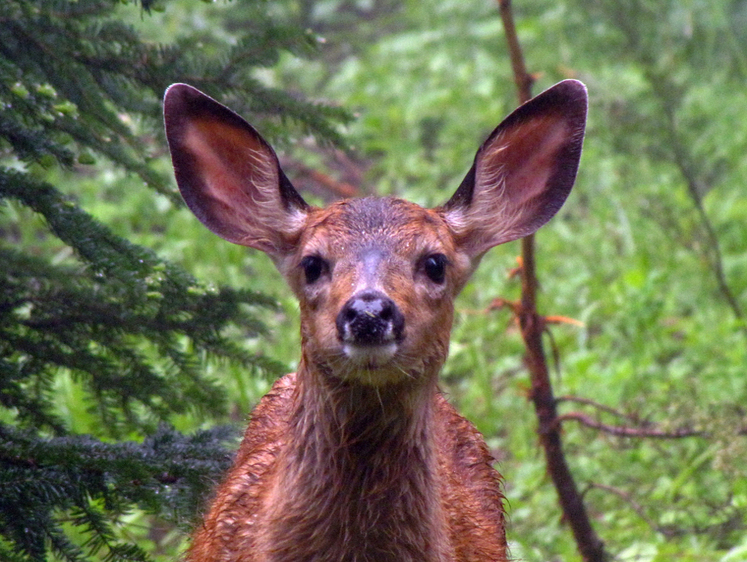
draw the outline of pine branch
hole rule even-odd
[[[284,51],[307,57],[316,50],[316,38],[309,32],[275,22],[263,2],[251,7],[258,16],[249,27],[235,31],[239,40],[232,46],[216,38],[209,49],[194,49],[195,33],[170,46],[149,43],[116,16],[122,5],[108,0],[10,0],[0,3],[0,209],[6,204],[35,213],[46,222],[33,253],[13,236],[32,229],[9,218],[0,235],[0,402],[7,425],[0,425],[0,560],[66,560],[147,560],[144,550],[120,535],[118,525],[127,510],[138,509],[188,525],[206,489],[231,460],[227,447],[235,435],[224,427],[186,437],[161,423],[182,412],[214,417],[226,413],[225,389],[204,374],[205,361],[226,360],[251,374],[278,375],[283,367],[274,359],[248,352],[231,333],[252,337],[267,333],[256,311],[278,307],[275,300],[261,293],[224,287],[206,289],[183,269],[118,236],[87,213],[54,184],[56,166],[76,173],[78,165],[104,160],[114,169],[136,175],[153,189],[181,205],[171,179],[151,164],[155,155],[164,155],[161,127],[161,95],[170,82],[191,81],[223,97],[235,97],[278,137],[285,120],[325,141],[342,142],[337,125],[351,119],[348,112],[267,87],[252,77],[252,69],[274,64]],[[54,393],[64,375],[82,390],[99,439],[71,434],[58,411]],[[38,248],[70,249],[74,254],[58,264]],[[143,442],[110,440],[139,435]],[[142,0],[143,15],[152,3]]]
[[[109,516],[96,504],[100,501],[108,512],[123,513],[129,508],[136,506],[156,515],[173,518],[178,522],[187,522],[211,484],[229,465],[231,457],[223,446],[235,437],[234,431],[223,427],[184,436],[165,426],[143,442],[104,443],[87,436],[74,436],[42,440],[29,432],[21,432],[0,424],[0,533],[18,545],[30,560],[44,560],[45,542],[50,540],[56,553],[66,560],[83,560],[82,551],[94,554],[105,548],[111,560],[148,560],[147,556],[137,547],[119,542],[113,534]],[[80,549],[68,541],[61,529],[65,522],[81,528],[90,539]]]

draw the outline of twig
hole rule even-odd
[[[735,317],[740,320],[744,318],[744,314],[739,303],[727,281],[723,263],[723,257],[719,239],[703,204],[699,182],[689,158],[685,153],[681,146],[672,110],[664,103],[669,129],[669,135],[673,149],[675,162],[686,183],[688,192],[708,238],[708,243],[707,247],[710,251],[709,261],[714,272],[719,290],[727,302]]]
[[[690,437],[702,437],[706,435],[705,432],[686,428],[677,429],[673,431],[666,431],[654,428],[646,427],[635,427],[611,425],[600,422],[585,414],[578,412],[571,412],[558,416],[557,423],[561,424],[565,421],[570,420],[576,421],[587,427],[599,430],[609,434],[621,437],[649,438],[668,439],[678,439]]]
[[[508,47],[515,82],[518,90],[519,102],[523,103],[532,98],[531,89],[534,82],[533,78],[527,71],[525,64],[522,50],[518,39],[511,9],[511,0],[498,0],[499,8]]]
[[[543,347],[542,337],[547,321],[537,313],[536,302],[537,283],[535,264],[534,235],[522,239],[522,291],[521,302],[518,308],[518,318],[526,348],[525,362],[530,374],[531,384],[531,395],[538,421],[538,434],[545,453],[547,469],[556,488],[565,519],[570,525],[579,551],[586,562],[601,562],[606,559],[604,544],[595,532],[564,455],[556,406]],[[531,97],[532,76],[527,72],[512,16],[510,0],[498,0],[520,103],[528,101]]]
[[[693,159],[692,154],[686,151],[683,145],[675,111],[681,103],[681,95],[675,100],[671,94],[676,89],[671,87],[671,82],[667,82],[665,77],[660,75],[653,69],[651,60],[643,54],[637,40],[638,30],[630,25],[621,25],[632,53],[638,53],[635,58],[645,69],[645,75],[660,106],[666,122],[665,134],[672,151],[672,161],[679,171],[686,184],[688,194],[694,206],[707,237],[705,257],[714,273],[718,289],[736,318],[741,321],[744,317],[744,313],[738,300],[728,283],[725,272],[719,238],[703,204],[700,175],[696,171],[699,165]],[[747,335],[747,327],[740,323],[741,332]],[[622,18],[622,23],[627,20]]]
[[[631,494],[612,486],[595,483],[589,483],[586,491],[595,489],[610,493],[625,501],[648,526],[668,539],[679,537],[702,534],[721,535],[726,532],[732,533],[737,530],[745,530],[742,512],[734,507],[730,500],[722,506],[712,506],[715,510],[721,514],[721,521],[716,523],[703,526],[695,525],[687,527],[660,524],[648,516],[642,505],[635,500]]]
[[[636,417],[630,414],[625,413],[587,398],[570,395],[566,395],[556,398],[556,404],[559,404],[563,402],[572,402],[591,406],[598,410],[608,413],[615,416],[633,421],[638,421]]]
[[[556,422],[561,425],[565,420],[576,421],[585,426],[618,436],[625,437],[668,439],[679,439],[691,437],[700,437],[707,438],[712,436],[711,432],[684,427],[672,430],[665,430],[657,428],[655,424],[646,424],[636,427],[606,424],[580,412],[571,412],[558,416]],[[633,417],[583,399],[574,399],[580,402],[590,403],[612,414],[635,421]],[[735,427],[735,435],[742,436],[747,435],[747,427]]]
[[[358,189],[349,183],[337,180],[326,174],[312,168],[296,160],[292,160],[288,158],[284,158],[282,163],[285,169],[292,172],[296,175],[303,177],[321,186],[331,193],[336,197],[347,198],[358,196]]]
[[[625,492],[614,487],[606,485],[594,483],[590,483],[587,489],[597,489],[611,493],[626,502],[647,525],[656,531],[668,538],[673,538],[685,534],[683,530],[679,530],[672,527],[667,527],[659,525],[651,518],[647,515],[642,505]]]

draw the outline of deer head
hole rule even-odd
[[[582,83],[566,79],[512,112],[489,136],[477,152],[472,166],[453,196],[442,206],[430,209],[393,197],[342,200],[323,209],[307,205],[283,172],[274,151],[252,126],[226,107],[188,85],[176,84],[168,88],[165,99],[165,124],[178,185],[189,208],[213,232],[231,242],[267,252],[298,297],[301,309],[303,364],[326,377],[378,387],[390,384],[411,384],[434,379],[446,357],[453,315],[453,302],[486,251],[492,247],[533,233],[553,216],[564,203],[574,182],[582,148],[587,106],[586,90]]]

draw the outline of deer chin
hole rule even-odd
[[[372,345],[364,345],[349,343],[342,343],[341,353],[344,358],[342,362],[335,362],[340,369],[335,369],[337,377],[344,381],[376,387],[399,383],[416,378],[415,374],[411,372],[406,366],[402,365],[398,359],[399,344],[394,342]]]
[[[370,370],[377,370],[391,363],[394,358],[399,346],[396,342],[386,342],[381,344],[371,345],[363,345],[347,342],[343,344],[342,350],[347,360],[352,363],[355,367]]]

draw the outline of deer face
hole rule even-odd
[[[259,249],[269,254],[300,300],[303,359],[330,377],[375,386],[434,378],[447,355],[455,298],[484,253],[493,246],[531,234],[554,215],[565,200],[574,181],[581,150],[586,113],[586,90],[580,82],[566,80],[523,105],[501,123],[478,150],[473,166],[451,199],[444,206],[430,210],[396,198],[369,198],[341,201],[321,210],[307,205],[281,170],[275,152],[257,132],[238,115],[191,87],[178,83],[167,90],[164,106],[167,135],[178,185],[188,206],[209,229],[232,242]]]
[[[400,199],[388,198],[367,198],[343,201],[310,213],[297,247],[284,272],[301,305],[303,347],[306,359],[332,376],[373,385],[419,379],[426,373],[436,372],[446,358],[453,313],[453,300],[471,272],[471,259],[458,249],[447,221],[437,212]]]

